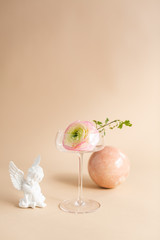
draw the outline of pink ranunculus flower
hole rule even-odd
[[[91,122],[87,121],[82,121],[78,120],[69,125],[65,131],[63,141],[63,145],[66,149],[74,151],[92,151],[95,147],[99,141],[99,132]]]

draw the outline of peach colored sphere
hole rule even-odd
[[[95,183],[101,187],[108,188],[113,188],[125,181],[129,173],[130,167],[129,161],[128,159],[121,151],[114,147],[108,146],[106,146],[103,150],[96,152],[92,154],[89,160],[88,167],[88,169],[90,176]]]

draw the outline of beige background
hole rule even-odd
[[[160,179],[159,169],[160,165],[159,141],[160,123],[160,0],[154,0],[62,0],[30,0],[26,1],[14,0],[0,0],[0,69],[0,176],[0,239],[6,240],[11,239],[17,240],[24,239],[50,239],[125,240],[160,240],[160,215],[159,211],[160,195],[159,185]],[[110,190],[98,188],[89,178],[87,170],[87,162],[89,155],[85,157],[84,172],[84,196],[95,199],[102,203],[102,207],[95,213],[83,215],[77,215],[64,213],[58,209],[58,205],[61,200],[76,196],[77,192],[77,160],[74,155],[58,152],[55,147],[54,143],[57,130],[62,129],[75,120],[103,120],[107,117],[114,119],[119,118],[123,120],[130,119],[133,124],[131,129],[108,131],[106,138],[106,144],[118,147],[129,156],[132,168],[130,175],[127,181],[116,189]],[[45,209],[26,210],[17,208],[18,202],[22,194],[14,189],[11,184],[8,173],[8,165],[10,160],[14,161],[18,167],[26,171],[38,154],[41,154],[45,177],[41,185],[48,205]]]

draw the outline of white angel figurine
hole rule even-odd
[[[24,208],[29,208],[27,207],[35,208],[36,206],[39,207],[45,207],[46,205],[46,203],[44,203],[45,199],[45,198],[41,192],[41,188],[40,188],[39,184],[42,180],[44,176],[43,170],[39,165],[40,161],[40,157],[39,155],[30,169],[29,167],[28,173],[26,179],[24,179],[24,175],[23,171],[22,171],[16,167],[16,165],[11,161],[9,165],[9,171],[11,180],[14,187],[18,190],[22,190],[24,193],[24,198],[19,200],[19,207]]]

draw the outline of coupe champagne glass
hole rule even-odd
[[[75,213],[87,213],[92,212],[99,208],[101,204],[94,200],[91,200],[83,198],[82,192],[83,190],[83,178],[82,174],[83,170],[83,157],[85,153],[91,153],[99,151],[103,149],[104,147],[104,139],[103,135],[100,134],[100,138],[98,144],[90,151],[74,151],[65,149],[63,146],[64,130],[59,130],[56,136],[56,146],[59,151],[65,152],[74,153],[78,156],[79,162],[78,184],[78,194],[77,199],[66,200],[62,201],[59,205],[60,209],[66,212]],[[91,139],[95,139],[93,135]]]

